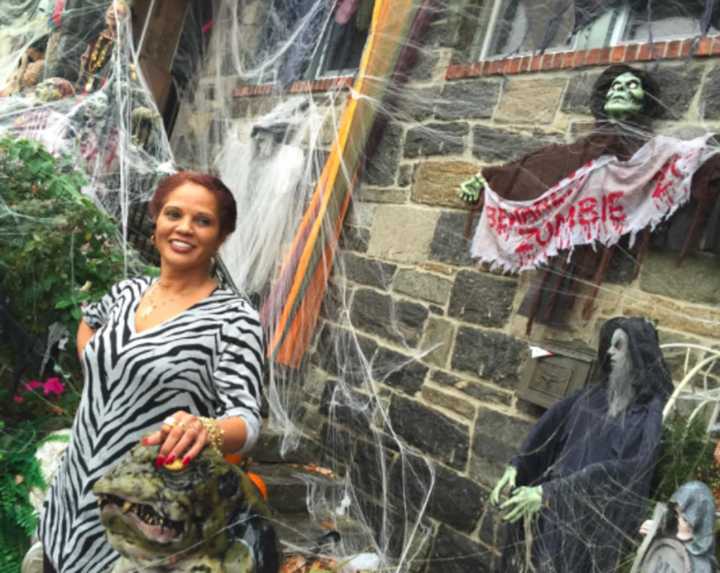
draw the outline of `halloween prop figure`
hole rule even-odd
[[[673,494],[668,504],[657,503],[652,520],[644,522],[639,532],[646,537],[639,550],[631,573],[654,573],[658,571],[692,573],[714,573],[718,567],[715,555],[715,546],[714,531],[716,504],[712,493],[707,485],[698,481],[692,481],[684,484]]]
[[[529,317],[529,329],[533,320],[557,326],[562,325],[576,295],[574,291],[578,282],[591,281],[599,286],[609,266],[613,247],[623,236],[642,236],[640,252],[649,239],[649,231],[692,199],[695,206],[690,229],[682,249],[682,257],[696,243],[717,195],[715,182],[720,178],[720,156],[709,135],[687,141],[652,133],[650,124],[661,112],[660,90],[651,75],[639,69],[622,64],[608,67],[599,77],[594,86],[590,106],[596,121],[593,132],[571,144],[549,145],[506,165],[490,166],[462,185],[458,194],[468,203],[484,207],[471,248],[474,257],[511,271],[543,267],[545,271],[533,285],[521,311]],[[592,294],[584,312],[587,319],[592,309]]]
[[[660,349],[655,327],[645,319],[619,317],[608,320],[601,328],[599,345],[600,383],[591,385],[551,407],[534,426],[491,494],[491,502],[498,503],[505,490],[511,495],[500,506],[506,520],[505,543],[500,571],[527,571],[533,566],[544,573],[606,573],[615,570],[626,540],[634,535],[639,526],[661,438],[663,406],[672,389],[671,379]],[[521,527],[523,516],[531,526],[532,536]]]

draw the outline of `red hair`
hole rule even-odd
[[[154,221],[166,201],[169,194],[182,185],[189,182],[201,186],[214,195],[218,204],[220,233],[223,238],[232,233],[236,229],[237,209],[234,197],[228,187],[216,176],[200,172],[187,170],[180,171],[161,180],[148,206],[149,213]]]

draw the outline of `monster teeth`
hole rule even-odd
[[[127,513],[132,507],[132,503],[128,501],[125,501],[123,504],[122,509],[123,513]]]

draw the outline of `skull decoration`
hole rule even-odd
[[[607,93],[604,110],[612,120],[624,120],[633,115],[639,114],[643,109],[645,93],[642,82],[636,75],[631,72],[625,72],[616,77],[612,83]]]

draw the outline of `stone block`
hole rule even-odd
[[[429,313],[424,306],[406,301],[395,301],[388,295],[382,294],[370,289],[357,289],[351,307],[351,318],[353,326],[360,329],[398,343],[406,343],[415,347],[419,341]]]
[[[459,530],[469,533],[473,531],[487,502],[487,493],[480,485],[443,466],[433,464],[435,472],[435,483],[430,495],[426,514]],[[413,504],[412,510],[418,510],[427,497],[431,477],[429,460],[412,455],[408,455],[403,458],[398,458],[393,464],[389,477],[391,492],[398,504]]]
[[[423,261],[427,259],[430,251],[430,245],[439,213],[423,208],[410,206],[382,205],[377,208],[373,222],[368,249],[368,255],[404,263],[414,263]]]
[[[460,161],[441,162],[437,161],[421,162],[415,174],[415,180],[412,190],[412,198],[414,202],[438,206],[461,208],[467,206],[457,195],[460,184],[474,176],[480,169],[477,164]]]
[[[436,370],[431,373],[430,380],[437,385],[450,387],[454,389],[458,390],[471,397],[482,402],[493,403],[506,406],[510,405],[512,401],[512,393],[508,392],[504,392],[499,389],[473,381],[467,380],[446,372]]]
[[[718,324],[720,324],[720,307],[692,304],[672,298],[649,294],[625,298],[622,312],[617,313],[627,316],[643,316],[655,321],[659,328],[674,330],[711,338],[718,338]]]
[[[717,65],[709,72],[705,80],[702,92],[700,105],[702,118],[708,120],[716,120],[720,119],[720,100],[717,96],[720,91],[720,65]]]
[[[397,273],[393,282],[393,291],[413,298],[417,298],[441,305],[445,305],[449,298],[453,283],[448,279],[429,273],[420,272],[413,269],[400,269]]]
[[[583,73],[573,75],[569,82],[563,100],[561,110],[566,113],[591,115],[590,104],[593,86],[600,74],[596,73],[583,72]]]
[[[453,122],[451,123],[433,123],[415,127],[409,130],[406,135],[404,151],[404,157],[409,158],[424,156],[462,154],[465,148],[465,142],[469,133],[469,124],[465,122]]]
[[[324,370],[334,376],[341,376],[346,383],[354,385],[361,385],[367,378],[368,366],[373,360],[378,347],[377,343],[372,339],[357,332],[342,328],[326,323],[323,327],[318,338],[317,350],[312,361]]]
[[[496,122],[537,125],[552,123],[558,110],[567,81],[563,79],[536,79],[534,80],[511,80],[505,84],[500,102],[494,116]]]
[[[532,426],[529,422],[492,410],[480,407],[478,413],[477,420],[473,432],[472,455],[500,464],[507,464],[513,455],[517,453],[518,449]]]
[[[640,287],[643,291],[693,303],[707,304],[720,305],[720,267],[715,256],[700,253],[688,256],[678,265],[679,255],[674,252],[663,252],[651,251],[644,259],[640,274]]]
[[[389,412],[390,420],[395,431],[410,445],[451,467],[463,471],[467,462],[469,445],[469,432],[467,426],[456,421],[418,402],[394,395],[391,401]]]
[[[427,573],[491,573],[493,564],[493,556],[489,549],[445,525],[441,525],[435,538],[429,560]]]
[[[334,423],[338,423],[359,434],[367,435],[370,431],[370,420],[373,414],[375,405],[374,400],[354,391],[349,395],[344,391],[338,389],[338,383],[327,384],[321,402],[320,413],[331,418]]]
[[[687,113],[693,98],[700,88],[700,82],[704,69],[703,65],[687,65],[663,68],[656,70],[653,75],[660,87],[661,109],[661,117],[668,119],[680,119]],[[715,91],[712,97],[716,99]]]
[[[342,249],[364,253],[368,250],[370,239],[370,233],[369,229],[346,224],[343,229],[340,239],[340,245]]]
[[[497,81],[481,79],[462,81],[455,81],[446,83],[436,106],[435,117],[444,120],[469,119],[487,119],[491,117],[499,99],[500,91],[500,85]]]
[[[441,391],[432,387],[426,386],[422,390],[422,397],[424,401],[433,405],[453,412],[470,421],[474,418],[475,412],[474,406],[469,402],[455,395]]]
[[[414,87],[406,84],[400,88],[395,97],[388,103],[389,111],[396,120],[410,122],[422,122],[430,118],[433,114],[436,102],[440,95],[440,86],[420,87]]]
[[[447,363],[451,348],[454,334],[454,327],[452,323],[444,319],[435,317],[431,317],[428,322],[422,342],[421,349],[429,352],[423,356],[423,361],[429,364],[440,367],[445,367]]]
[[[406,164],[400,166],[398,176],[398,187],[404,188],[410,186],[414,182],[415,164]]]
[[[401,148],[403,131],[402,127],[396,124],[387,124],[383,131],[379,143],[375,145],[372,152],[367,158],[363,175],[363,181],[370,185],[383,186],[394,185],[396,177]]]
[[[465,326],[458,328],[452,360],[453,369],[471,373],[481,378],[489,380],[505,388],[515,388],[518,382],[518,373],[526,353],[526,345],[513,337],[495,331],[485,331]]]
[[[343,254],[341,268],[347,279],[354,282],[384,290],[387,290],[392,282],[397,269],[396,265],[377,260],[364,257],[350,253]]]
[[[517,285],[516,281],[512,279],[504,279],[480,272],[465,270],[461,270],[456,277],[448,309],[448,315],[463,321],[488,326],[500,327],[504,325],[510,316]]]
[[[355,445],[354,456],[349,465],[353,484],[366,494],[377,499],[381,499],[383,494],[384,480],[391,465],[391,453],[375,443],[362,440],[357,440]]]
[[[374,380],[392,388],[400,390],[410,395],[415,394],[422,386],[429,368],[411,357],[396,351],[380,346],[372,366],[372,374]]]
[[[550,144],[562,142],[562,138],[545,134],[524,134],[502,129],[480,125],[475,125],[473,131],[472,154],[481,161],[492,162],[510,162]]]
[[[363,202],[376,203],[405,204],[409,194],[406,189],[391,187],[378,187],[367,185],[363,185],[358,191],[357,198]]]
[[[430,258],[435,261],[461,266],[471,266],[473,262],[470,256],[470,242],[479,219],[476,215],[472,231],[468,237],[465,236],[465,228],[470,212],[455,212],[447,211],[441,213],[435,227],[430,246]]]

